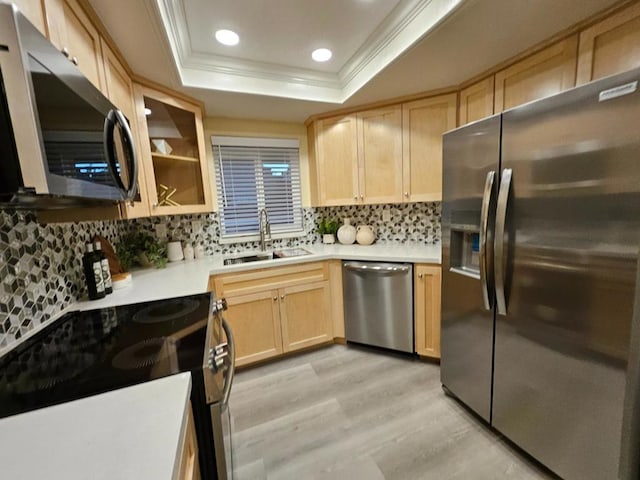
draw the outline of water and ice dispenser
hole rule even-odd
[[[451,251],[450,263],[451,269],[460,273],[479,277],[480,271],[480,243],[479,232],[475,231],[459,230],[451,230],[451,238],[450,253]]]

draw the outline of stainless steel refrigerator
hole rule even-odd
[[[640,239],[640,69],[585,85],[460,128],[444,135],[442,243],[443,291],[442,303],[441,378],[444,387],[502,434],[564,479],[622,479],[638,469],[630,463],[637,461],[639,435],[630,428],[638,397],[628,390],[624,409],[626,376],[633,377],[639,366],[630,363],[630,340]]]

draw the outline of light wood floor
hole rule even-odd
[[[236,376],[230,403],[234,432],[233,438],[236,479],[323,479],[369,480],[452,479],[514,479],[523,480],[552,478],[517,452],[455,401],[444,394],[439,383],[439,366],[403,356],[360,347],[337,345],[240,372]]]

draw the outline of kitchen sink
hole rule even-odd
[[[302,256],[309,255],[313,253],[303,248],[290,248],[288,249],[279,250],[273,252],[273,258],[286,258]]]
[[[260,261],[295,257],[313,254],[311,252],[302,248],[289,248],[270,252],[251,253],[247,255],[229,258],[225,258],[222,263],[225,265],[233,265]]]
[[[253,254],[239,257],[229,258],[224,259],[223,262],[224,265],[229,265],[240,264],[259,261],[270,260],[274,258],[273,253],[269,253],[265,252],[266,253]]]

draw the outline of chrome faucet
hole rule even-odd
[[[266,251],[266,243],[271,243],[272,240],[271,235],[269,217],[266,208],[262,208],[259,212],[259,225],[260,243],[260,247],[261,251]]]

